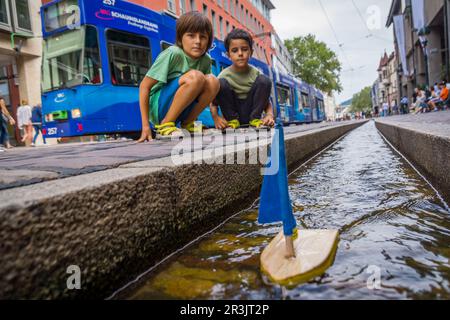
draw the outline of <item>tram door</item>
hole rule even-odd
[[[277,84],[277,94],[278,102],[280,113],[280,117],[282,121],[286,123],[290,122],[289,108],[293,106],[292,101],[291,89],[288,87]]]
[[[317,122],[319,117],[318,118],[319,107],[318,102],[316,98],[313,98],[312,107],[312,118],[313,122]]]

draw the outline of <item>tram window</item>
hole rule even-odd
[[[300,91],[297,91],[298,108],[299,110],[297,111],[302,112],[303,112],[303,108],[304,104],[303,105],[302,95]]]
[[[282,105],[292,105],[291,100],[291,90],[288,88],[280,86],[277,86],[278,96],[278,103]]]
[[[139,86],[139,84],[151,66],[151,58],[150,43],[148,39],[144,37],[121,32],[113,30],[109,30],[107,33],[108,48],[111,76],[113,85]]]
[[[164,51],[170,47],[173,46],[173,45],[167,42],[163,41],[161,43],[161,51]]]
[[[78,0],[64,0],[47,7],[44,11],[44,24],[46,32],[50,32],[71,24],[75,24],[79,23],[80,19],[79,13],[76,8],[79,8],[78,4]],[[75,17],[75,21],[72,19]]]
[[[101,67],[100,55],[99,48],[97,32],[96,28],[92,26],[86,26],[85,41],[85,51],[83,71],[83,83],[88,84],[101,84],[103,81],[103,77]]]
[[[85,31],[85,27],[45,39],[42,70],[43,81],[42,82],[42,89],[44,92],[68,87],[72,87],[83,83],[83,67],[81,64],[85,43],[83,42]]]
[[[310,106],[309,97],[307,94],[303,94],[302,92],[301,96],[302,100],[302,104],[303,108],[308,107]]]
[[[321,100],[317,100],[317,103],[319,110],[324,111],[324,102]]]

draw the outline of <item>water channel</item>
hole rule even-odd
[[[135,292],[130,295],[130,299],[374,299],[450,299],[450,212],[436,191],[397,153],[386,143],[376,129],[375,124],[371,122],[353,131],[319,156],[290,175],[290,195],[296,218],[300,229],[336,229],[340,231],[341,238],[333,266],[322,276],[292,288],[287,288],[270,282],[260,271],[259,258],[263,249],[281,229],[279,225],[260,226],[257,222],[258,204],[234,217],[218,229],[173,257],[153,271]]]

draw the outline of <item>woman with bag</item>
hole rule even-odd
[[[8,123],[11,125],[15,125],[15,121],[7,109],[6,104],[4,99],[1,95],[0,98],[0,144],[4,146],[4,147],[8,149],[12,147],[9,141],[8,127]]]

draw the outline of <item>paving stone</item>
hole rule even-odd
[[[2,186],[8,187],[19,186],[31,183],[32,182],[36,183],[37,182],[54,179],[58,177],[58,173],[49,171],[28,170],[20,169],[19,170],[15,169],[10,170],[0,169],[0,191],[2,188]]]
[[[0,299],[42,299],[105,298],[175,250],[185,245],[219,223],[256,196],[262,181],[262,164],[197,165],[193,162],[172,167],[165,166],[168,160],[160,157],[148,167],[116,168],[49,181],[0,191]],[[286,141],[287,163],[291,166],[327,145],[349,131],[359,126],[363,122],[350,122],[316,131],[319,126],[314,126],[314,135],[308,131],[288,135]],[[71,265],[81,266],[83,290],[67,290],[67,268]],[[232,147],[231,155],[248,157],[257,148],[240,144]],[[137,150],[140,158],[143,150],[152,153],[152,146],[158,146],[150,143]],[[117,158],[108,159],[101,158],[99,163],[116,163]],[[83,152],[90,153],[82,146],[78,146]],[[45,158],[38,161],[45,164]],[[157,167],[159,160],[162,167]],[[201,154],[202,150],[193,153]]]
[[[384,118],[377,119],[378,122],[390,124],[425,133],[432,135],[450,138],[450,110],[445,111],[414,115],[413,114],[400,116],[396,116]]]
[[[45,177],[49,179],[55,179],[109,169],[121,166],[132,167],[147,167],[152,160],[162,158],[168,158],[180,143],[179,141],[161,141],[155,140],[147,143],[139,144],[133,141],[125,141],[65,144],[33,148],[16,148],[0,154],[0,169],[20,169],[52,172],[51,176]],[[210,135],[192,139],[192,146],[183,152],[211,149],[243,142],[243,135],[238,133],[225,135],[217,131]],[[343,125],[343,123],[324,123],[293,126],[285,128],[286,136],[328,127]],[[19,185],[25,185],[39,182],[38,178],[26,179],[19,177],[15,180],[11,177],[8,184],[0,180],[0,189],[10,188]],[[252,141],[258,138],[254,131],[244,130],[247,138]],[[131,165],[143,161],[151,161],[144,164]]]

